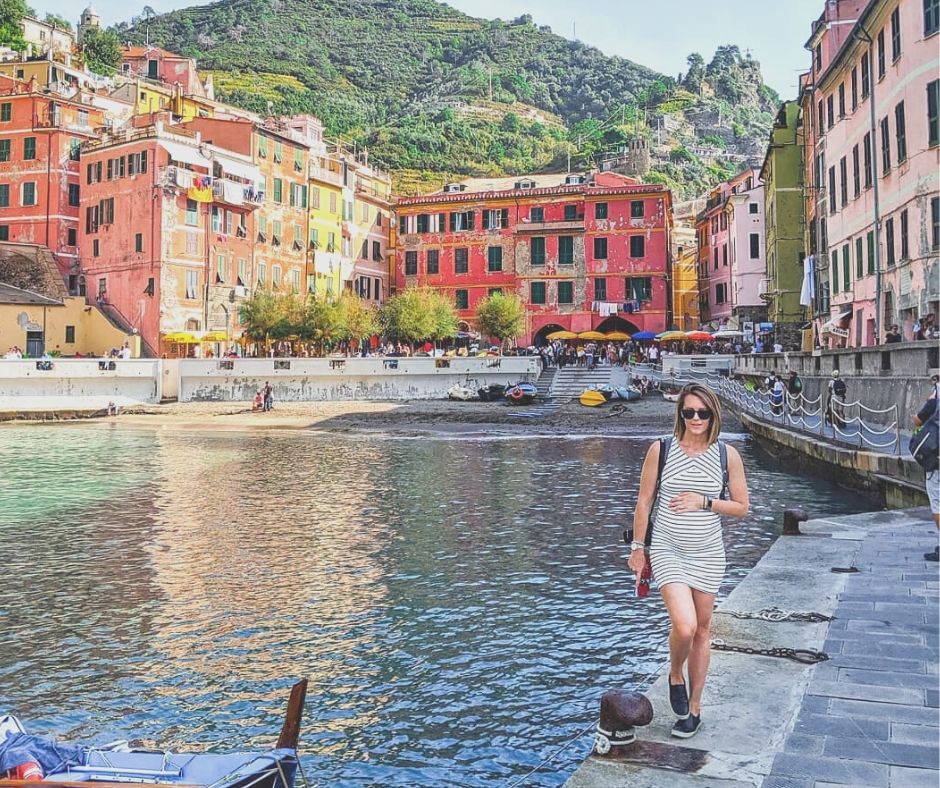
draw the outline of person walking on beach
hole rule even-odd
[[[710,624],[715,601],[726,567],[720,517],[744,517],[749,509],[749,498],[743,463],[737,450],[720,442],[721,417],[719,400],[709,388],[693,383],[680,390],[673,436],[653,443],[648,450],[641,473],[629,567],[639,575],[647,562],[645,546],[648,527],[653,527],[649,555],[653,577],[660,590],[670,618],[669,648],[670,652],[669,691],[671,708],[678,718],[671,735],[688,739],[701,727],[701,703],[710,659]],[[660,463],[660,451],[665,451],[664,464]],[[723,469],[727,467],[727,491]]]

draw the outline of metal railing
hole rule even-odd
[[[810,398],[801,393],[794,395],[785,390],[779,400],[770,392],[749,389],[738,381],[707,371],[685,370],[675,374],[663,373],[661,368],[646,363],[628,367],[631,377],[647,377],[655,387],[680,387],[690,383],[699,383],[712,389],[723,399],[762,421],[816,437],[892,453],[899,456],[901,452],[901,435],[899,409],[897,403],[885,409],[872,408],[857,400],[848,402],[836,396]]]

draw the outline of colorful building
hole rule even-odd
[[[768,320],[774,324],[777,337],[787,347],[801,347],[800,328],[805,321],[804,308],[800,303],[803,275],[804,246],[803,229],[804,222],[802,149],[797,136],[800,106],[797,101],[786,101],[780,108],[771,131],[768,150],[759,176],[764,185],[764,206],[766,249],[766,278],[761,282],[760,294],[767,304]]]
[[[72,292],[76,292],[79,269],[80,158],[82,145],[94,139],[96,128],[104,124],[101,110],[51,91],[40,91],[34,81],[27,84],[0,74],[0,241],[42,245],[53,253],[64,281],[69,282]]]
[[[255,179],[259,209],[254,216],[256,227],[249,236],[254,265],[254,277],[243,285],[249,288],[257,286],[284,292],[302,293],[307,287],[307,275],[313,270],[308,238],[309,228],[309,190],[307,182],[310,158],[308,146],[296,139],[283,121],[268,118],[262,124],[243,119],[199,118],[179,126],[199,133],[203,141],[225,151],[233,152],[253,163],[248,180]]]
[[[940,10],[936,1],[894,0],[846,1],[828,2],[805,47],[812,53],[812,68],[802,81],[805,179],[816,199],[808,199],[808,249],[815,256],[820,339],[823,345],[856,347],[878,344],[891,324],[900,324],[904,337],[911,338],[914,322],[937,314],[940,297],[940,94],[940,36]]]
[[[106,135],[83,151],[81,262],[87,294],[117,322],[139,332],[149,354],[177,350],[162,340],[165,335],[180,332],[216,332],[230,342],[240,336],[239,304],[247,298],[254,283],[267,282],[267,242],[255,240],[263,223],[258,214],[262,205],[271,210],[258,186],[262,176],[249,155],[208,143],[194,130],[157,123],[146,128]],[[298,281],[302,264],[289,269],[288,282]]]
[[[518,292],[526,306],[526,325],[520,343],[539,344],[553,331],[662,331],[671,324],[671,193],[661,185],[640,183],[628,177],[611,173],[563,173],[505,178],[478,178],[447,186],[441,193],[400,199],[397,204],[398,226],[394,249],[397,289],[425,285],[446,291],[453,299],[464,328],[473,328],[477,304],[495,289]]]
[[[210,76],[203,82],[198,73],[195,60],[191,58],[150,45],[146,46],[136,46],[126,45],[122,47],[120,72],[125,76],[132,78],[141,78],[171,86],[178,86],[184,95],[213,99],[214,93]]]
[[[673,327],[682,330],[697,329],[701,323],[698,275],[698,238],[695,226],[695,217],[704,207],[704,199],[675,204],[673,212],[672,248],[672,301]]]
[[[352,234],[351,245],[354,256],[351,277],[353,291],[361,298],[379,305],[387,298],[389,290],[390,270],[390,259],[388,253],[389,234],[391,219],[391,179],[387,174],[369,163],[367,155],[359,155],[349,162],[350,175],[354,197],[351,226]]]
[[[763,220],[764,206],[763,188],[757,169],[748,169],[710,191],[704,211],[697,216],[699,284],[701,320],[713,328],[740,327],[747,322],[757,323],[766,319],[766,309],[760,296],[760,281],[765,277],[764,232]]]

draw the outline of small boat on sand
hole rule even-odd
[[[633,387],[618,387],[614,393],[615,398],[624,401],[635,401],[642,398],[642,393],[637,389]]]
[[[596,407],[607,403],[608,399],[604,394],[604,393],[596,389],[587,389],[579,395],[579,400],[582,405],[589,407]]]
[[[526,382],[521,382],[507,388],[505,396],[508,402],[513,405],[527,405],[533,402],[537,393],[537,389],[534,384]]]
[[[486,386],[479,388],[477,393],[481,401],[501,401],[505,396],[507,386],[501,384],[493,383]]]
[[[0,788],[27,788],[31,786],[54,786],[58,788],[127,788],[127,784],[164,788],[175,785],[181,788],[292,788],[299,769],[297,747],[307,685],[303,679],[292,687],[284,722],[275,747],[271,750],[228,753],[174,753],[152,749],[140,750],[132,748],[126,740],[93,747],[29,734],[17,718],[9,715],[0,717]]]
[[[472,389],[471,389],[458,383],[452,386],[448,391],[448,397],[450,400],[463,401],[468,401],[475,398],[475,394]]]

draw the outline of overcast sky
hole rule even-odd
[[[685,70],[685,59],[690,52],[697,51],[708,61],[718,45],[736,44],[760,62],[766,82],[785,98],[796,97],[797,73],[807,68],[809,61],[802,44],[809,38],[811,22],[822,13],[824,0],[790,0],[784,3],[765,0],[722,0],[710,3],[699,0],[491,0],[451,0],[449,4],[473,16],[510,19],[529,12],[537,24],[547,24],[558,34],[577,38],[610,54],[617,54],[671,76]],[[119,0],[95,0],[94,5],[107,26],[139,13],[145,2],[138,6]],[[52,11],[68,17],[74,25],[89,0],[31,0],[31,4],[42,14]],[[196,4],[189,0],[151,0],[150,4],[158,13]]]

